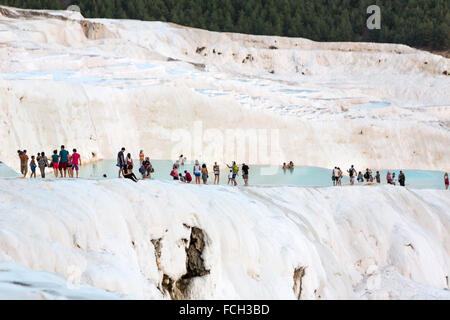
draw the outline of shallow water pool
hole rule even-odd
[[[272,166],[250,165],[249,178],[249,184],[254,185],[291,185],[296,186],[319,187],[332,186],[331,173],[331,169],[316,167],[296,167],[292,170],[284,170],[279,166]],[[406,184],[408,188],[427,189],[444,189],[443,178],[445,172],[433,171],[403,170],[406,176]],[[91,178],[101,178],[106,174],[107,179],[118,178],[118,168],[115,160],[104,160],[81,167],[80,177]],[[172,180],[170,174],[174,162],[165,160],[153,160],[151,161],[156,173],[152,174],[152,179],[161,180]],[[223,164],[219,164],[221,170],[220,175],[220,184],[227,184],[230,170]],[[188,163],[179,167],[179,172],[184,174],[185,170],[192,174],[193,170],[193,163]],[[214,183],[214,176],[212,172],[212,165],[208,165],[209,175],[208,183]],[[386,178],[387,170],[381,170],[380,173],[382,180],[382,184],[386,184]],[[238,184],[244,184],[240,165],[240,171],[237,180]],[[135,165],[134,172],[138,178],[142,178],[138,170],[139,165]],[[343,177],[343,184],[349,183],[349,177]],[[398,178],[399,170],[390,170],[391,173],[395,172]],[[134,164],[139,164],[139,160],[134,160]]]

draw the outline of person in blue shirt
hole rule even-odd
[[[61,150],[59,153],[59,167],[60,175],[61,179],[63,177],[63,173],[62,172],[64,169],[64,178],[66,177],[67,173],[68,164],[68,160],[69,152],[66,150],[64,145],[61,146]]]

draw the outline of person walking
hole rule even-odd
[[[72,160],[72,171],[75,170],[76,172],[76,177],[78,180],[79,176],[79,166],[81,166],[81,158],[80,154],[78,154],[76,149],[73,149]],[[72,175],[73,177],[73,172]]]
[[[20,152],[19,150],[19,155],[21,167],[21,173],[23,174],[24,178],[26,177],[28,170],[28,162],[29,158],[25,149],[24,151]]]
[[[36,164],[35,157],[34,155],[31,157],[30,166],[31,171],[30,178],[36,178],[36,169],[37,165]]]
[[[48,167],[49,167],[48,158],[46,157],[44,152],[41,152],[40,155],[38,162],[38,164],[41,174],[41,178],[45,179],[45,168]]]
[[[64,172],[64,178],[66,178],[68,165],[68,160],[69,152],[66,150],[64,145],[61,145],[61,149],[59,153],[59,165],[60,177],[63,178],[63,170]]]
[[[116,166],[120,168],[119,169],[118,178],[121,178],[121,175],[126,166],[126,163],[124,153],[126,149],[123,147],[118,153],[117,160],[117,162]]]
[[[58,178],[59,159],[59,158],[57,149],[53,151],[52,160],[52,165],[54,172],[55,178]]]

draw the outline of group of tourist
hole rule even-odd
[[[173,165],[170,174],[173,180],[179,181],[185,183],[204,184],[208,184],[209,174],[208,167],[204,162],[201,166],[198,160],[195,161],[192,172],[193,176],[191,174],[188,170],[182,170],[184,173],[180,173],[182,166],[184,168],[187,158],[181,154],[179,158]],[[129,153],[125,155],[126,149],[124,146],[118,153],[117,158],[117,167],[119,167],[118,178],[122,178],[122,176],[135,182],[139,181],[133,171],[134,163],[131,154]],[[143,179],[151,178],[151,174],[155,172],[149,157],[146,157],[142,149],[139,154],[140,167],[139,170]],[[228,185],[238,186],[236,179],[239,173],[239,168],[234,160],[231,165],[226,164],[230,171],[228,178]],[[217,162],[215,162],[212,169],[214,176],[214,184],[216,185],[220,184],[220,167]],[[243,163],[241,168],[242,172],[242,176],[245,186],[248,186],[249,174],[249,166]]]
[[[31,155],[31,160],[26,150],[19,150],[17,151],[20,161],[21,172],[25,178],[28,172],[28,165],[30,168],[30,178],[36,178],[36,169],[39,168],[42,178],[45,178],[45,168],[53,168],[53,171],[56,178],[60,177],[65,178],[68,176],[73,179],[75,171],[76,175],[76,178],[79,178],[79,168],[81,165],[81,157],[77,150],[73,148],[73,153],[71,154],[66,150],[64,145],[62,145],[60,151],[54,150],[49,163],[49,159],[45,154],[45,152],[41,152],[36,155]]]
[[[282,168],[285,173],[287,171],[285,170],[290,170],[292,172],[294,168],[294,164],[291,160],[289,163],[290,164],[283,163],[283,164]]]
[[[204,162],[201,166],[198,160],[196,160],[193,167],[193,172],[195,179],[195,184],[201,184],[201,179],[203,182],[203,184],[207,184],[209,176],[209,172],[206,164]],[[188,171],[184,170],[184,176],[180,173],[178,173],[180,163],[178,162],[174,164],[174,165],[172,170],[170,174],[174,180],[180,180],[181,182],[190,183],[192,182],[192,177]],[[236,179],[239,172],[239,168],[234,160],[231,165],[225,164],[230,170],[228,177],[228,185],[238,186]],[[217,185],[220,184],[220,167],[216,161],[213,166],[214,182],[213,184]],[[242,177],[244,181],[244,185],[248,187],[249,171],[249,166],[244,163],[242,165]],[[184,166],[184,162],[181,162],[181,165]]]
[[[63,144],[59,151],[55,149],[49,159],[43,151],[29,157],[26,150],[17,150],[20,161],[20,166],[21,172],[25,178],[28,173],[28,166],[30,169],[30,178],[36,178],[36,169],[39,168],[42,179],[46,176],[45,168],[53,168],[54,176],[64,178],[74,178],[74,172],[79,179],[79,169],[81,165],[81,157],[75,148],[70,155]],[[209,173],[206,163],[201,164],[196,160],[192,170],[193,176],[186,170],[183,170],[184,174],[179,172],[181,167],[184,167],[187,159],[181,154],[179,158],[174,164],[170,175],[173,179],[184,183],[207,184],[209,177]],[[130,153],[125,154],[127,149],[123,148],[118,152],[117,161],[117,165],[119,168],[118,178],[123,177],[138,183],[138,179],[133,171],[135,165],[132,157]],[[377,184],[381,184],[381,176],[378,170],[374,175],[371,169],[367,168],[364,173],[355,169],[353,164],[347,171],[350,181],[349,185],[353,185],[356,183]],[[142,179],[149,179],[155,171],[150,161],[150,157],[146,157],[142,149],[139,154],[139,171],[142,175]],[[406,177],[403,171],[399,171],[398,177],[394,172],[388,171],[386,175],[386,184],[406,186]],[[228,185],[238,186],[237,179],[240,169],[234,160],[231,165],[225,164],[230,170],[228,176]],[[340,167],[335,167],[332,171],[332,177],[333,186],[342,186],[342,179],[344,174]],[[220,184],[220,167],[216,161],[211,169],[214,175],[214,185]],[[245,186],[248,186],[249,172],[249,166],[243,163],[241,169]],[[295,164],[291,160],[288,164],[283,162],[282,170],[293,170]],[[445,172],[444,179],[445,189],[449,190],[449,175]]]
[[[376,171],[376,174],[374,176],[371,169],[367,168],[364,174],[360,171],[358,173],[353,164],[347,171],[350,179],[350,185],[354,185],[356,180],[358,183],[375,184],[373,183],[381,184],[381,176],[379,171]],[[406,177],[402,170],[400,171],[397,179],[395,172],[391,174],[389,170],[386,176],[386,180],[387,184],[396,185],[398,181],[399,186],[406,186]],[[333,186],[342,186],[343,171],[339,167],[335,167],[332,171],[332,178]]]

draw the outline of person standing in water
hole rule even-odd
[[[31,173],[30,178],[36,178],[36,170],[37,164],[36,166],[35,156],[32,156],[31,158],[30,165]]]
[[[38,162],[38,164],[41,174],[41,178],[45,179],[45,168],[48,167],[49,167],[48,158],[46,157],[44,152],[41,152],[40,155]]]
[[[232,184],[233,178],[233,172],[231,169],[230,172],[228,176],[228,185]]]
[[[448,190],[449,188],[449,183],[450,185],[449,181],[449,177],[448,173],[445,173],[444,178],[445,189]]]
[[[124,153],[126,149],[124,147],[118,152],[117,161],[117,165],[119,168],[118,178],[121,178],[121,173],[122,175],[124,168],[125,170],[126,163]]]
[[[246,186],[248,186],[249,172],[249,167],[244,163],[243,162],[242,167],[243,177],[245,185]]]
[[[229,166],[227,163],[227,167],[231,169],[232,171],[232,184],[235,186],[237,186],[237,183],[236,178],[238,174],[239,170],[239,167],[237,166],[235,161],[233,161],[232,166]]]
[[[214,180],[214,184],[220,184],[220,168],[216,161],[213,167],[214,174],[215,178]]]
[[[379,184],[381,184],[381,176],[378,170],[376,173],[375,179],[376,177],[376,182]]]
[[[73,174],[72,161],[72,155],[69,154],[68,157],[67,168],[68,174],[70,178],[73,178]]]
[[[195,184],[200,184],[201,170],[198,160],[196,160],[193,168],[193,172],[195,177]]]
[[[392,175],[391,184],[395,186],[397,181],[395,171]]]
[[[69,152],[66,150],[64,145],[62,145],[61,148],[59,155],[59,165],[60,177],[63,178],[63,169],[64,171],[64,178],[66,178],[68,165],[68,160]]]
[[[387,174],[386,178],[387,184],[392,184],[392,179],[390,171],[388,171]]]
[[[140,166],[142,166],[145,159],[144,151],[142,150],[140,150],[139,156]]]
[[[351,168],[348,171],[350,179],[350,184],[353,185],[354,185],[355,181],[356,171],[353,164],[352,166],[351,164]]]
[[[52,165],[54,172],[55,177],[58,178],[59,159],[59,158],[57,150],[55,150],[53,151],[52,160]]]
[[[401,170],[398,178],[398,179],[400,186],[406,187],[405,186],[405,182],[406,178],[404,173]]]
[[[81,166],[81,158],[80,154],[78,154],[76,149],[73,149],[72,160],[72,171],[75,170],[76,172],[76,177],[78,180],[79,176],[79,166]],[[73,173],[72,174],[73,176]]]
[[[203,164],[202,167],[201,172],[202,176],[203,184],[207,184],[208,176],[209,178],[208,174],[208,170],[206,164]]]

